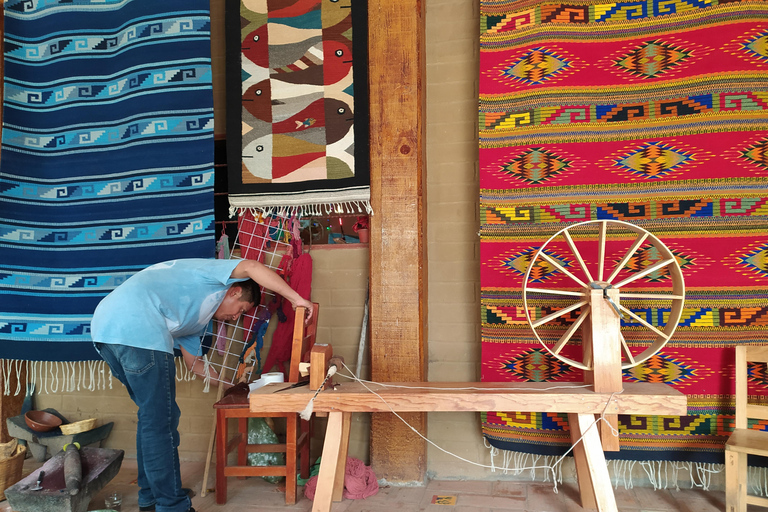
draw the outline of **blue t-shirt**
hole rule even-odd
[[[246,279],[232,279],[231,274],[241,260],[187,259],[181,259],[156,264],[137,273],[115,289],[101,301],[95,310],[91,324],[91,336],[94,341],[107,344],[117,344],[172,353],[174,348],[181,346],[194,355],[199,355],[200,340],[231,284]]]

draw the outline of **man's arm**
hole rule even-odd
[[[182,354],[183,359],[186,366],[192,373],[203,379],[205,378],[205,363],[202,357],[193,355],[186,349],[182,345],[179,348]],[[219,382],[219,373],[211,366],[209,366],[209,375],[212,380]],[[222,382],[227,388],[229,385]]]
[[[230,276],[235,279],[250,278],[260,285],[280,295],[290,301],[294,309],[299,306],[307,308],[307,315],[306,320],[310,319],[313,312],[312,302],[302,297],[294,290],[276,273],[264,265],[256,261],[250,260],[242,260],[235,268]]]

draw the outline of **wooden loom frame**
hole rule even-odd
[[[333,501],[340,501],[342,497],[352,412],[384,412],[411,413],[502,410],[513,410],[523,412],[555,412],[568,414],[582,508],[609,512],[618,512],[601,440],[596,421],[596,415],[687,415],[687,397],[667,384],[647,383],[625,383],[622,390],[620,378],[617,390],[615,377],[608,378],[611,373],[620,375],[620,360],[615,357],[606,357],[604,364],[595,358],[595,374],[589,387],[552,391],[550,383],[438,383],[422,382],[398,383],[393,388],[382,384],[373,384],[378,397],[358,382],[347,384],[317,394],[313,406],[315,412],[328,413],[328,424],[312,512],[330,512]],[[275,396],[274,391],[284,388],[285,384],[272,384],[252,392],[250,396],[250,410],[264,412],[302,411],[313,396],[314,390],[287,390]],[[602,334],[594,337],[601,348],[593,347],[593,354],[620,353],[616,315],[611,307],[603,307],[605,300],[601,291],[590,295],[593,307],[591,330]],[[314,357],[310,373],[312,382],[322,382],[331,351],[326,349],[323,365]],[[607,390],[601,389],[606,378],[613,381]],[[605,434],[602,440],[612,447]]]

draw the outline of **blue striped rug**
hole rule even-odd
[[[208,0],[10,0],[5,3],[5,64],[2,143],[0,158],[0,358],[8,360],[75,361],[98,359],[90,340],[91,313],[102,297],[137,271],[153,263],[180,257],[214,257],[213,183],[213,109],[210,56],[210,16]]]

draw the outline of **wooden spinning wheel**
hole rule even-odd
[[[530,261],[523,286],[523,300],[526,317],[537,339],[551,355],[569,365],[588,371],[595,370],[594,358],[610,360],[612,356],[604,352],[608,346],[621,353],[615,360],[624,369],[633,367],[647,360],[661,350],[676,330],[683,309],[685,290],[682,272],[677,258],[664,243],[644,229],[626,222],[611,220],[581,222],[558,231],[543,244]],[[597,339],[606,336],[612,339],[607,343],[597,343]],[[575,348],[582,345],[581,354]]]

